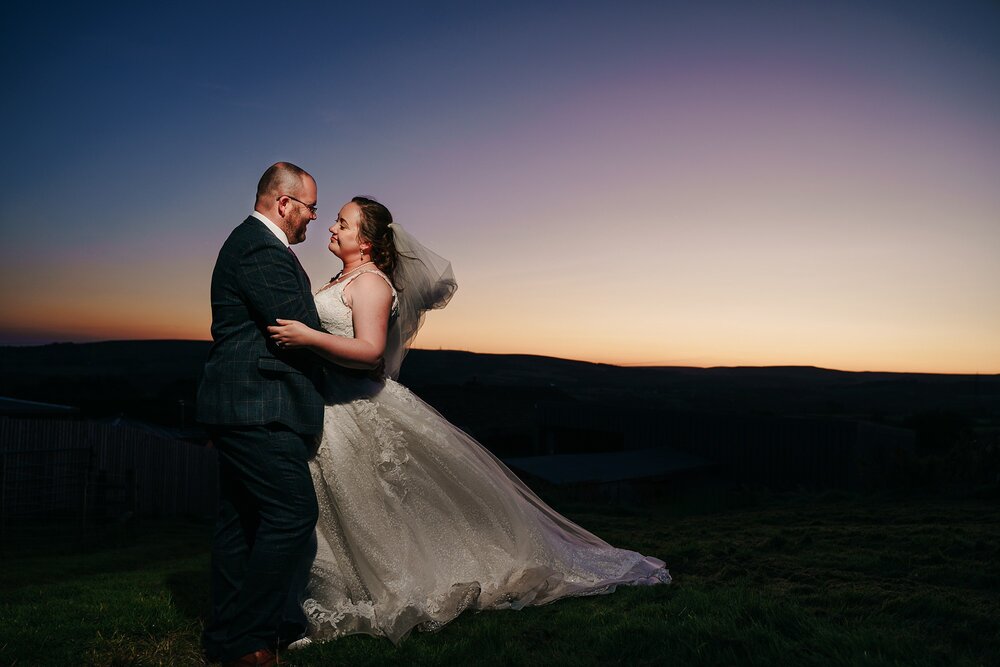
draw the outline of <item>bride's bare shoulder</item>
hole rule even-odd
[[[351,291],[353,299],[361,296],[369,298],[386,299],[391,299],[393,290],[388,278],[381,271],[366,271],[350,282],[345,289],[345,293]]]

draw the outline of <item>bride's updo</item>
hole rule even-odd
[[[361,214],[359,228],[360,235],[371,244],[371,257],[377,268],[387,275],[391,281],[397,262],[397,255],[395,247],[393,231],[390,226],[393,221],[391,213],[383,204],[369,197],[357,196],[350,200],[359,207]]]

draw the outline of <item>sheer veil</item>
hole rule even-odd
[[[401,364],[421,325],[427,310],[443,308],[449,301],[458,287],[449,261],[441,257],[421,244],[398,224],[394,223],[389,225],[393,232],[394,244],[399,258],[392,277],[397,290],[398,314],[390,323],[384,356],[386,376],[394,379],[398,378]]]

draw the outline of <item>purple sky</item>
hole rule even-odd
[[[352,194],[371,194],[385,202],[403,225],[453,263],[461,288],[448,309],[430,314],[417,346],[551,355],[616,363],[719,365],[807,364],[849,369],[1000,373],[1000,9],[995,3],[823,2],[754,3],[380,3],[369,7],[298,2],[283,4],[215,3],[65,7],[46,3],[9,9],[2,27],[4,190],[0,212],[5,242],[0,250],[0,343],[137,338],[208,338],[208,284],[218,246],[250,210],[257,177],[276,159],[292,160],[317,176],[321,214],[298,253],[317,286],[339,268],[327,250],[325,229]]]

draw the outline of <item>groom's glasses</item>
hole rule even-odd
[[[296,198],[286,194],[282,194],[276,199],[280,199],[282,197],[286,197],[301,204],[310,210],[311,213],[315,215],[317,212],[318,207],[316,204],[310,205]]]

